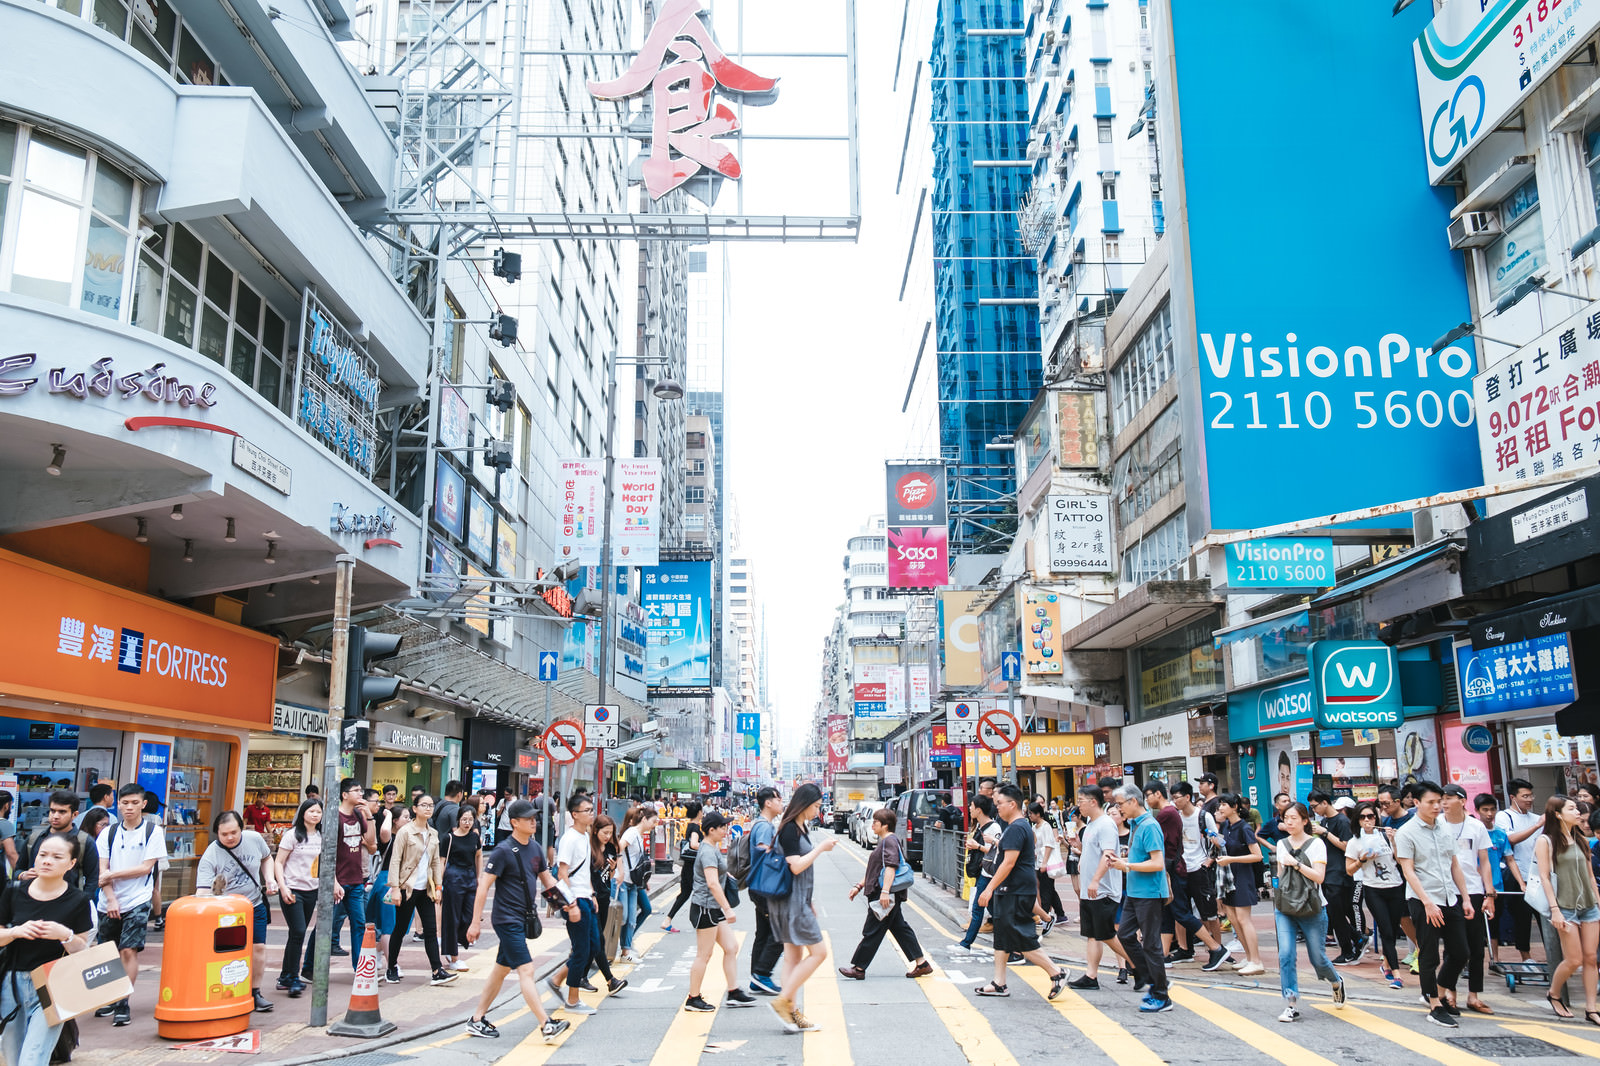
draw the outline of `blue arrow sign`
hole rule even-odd
[[[1015,681],[1021,679],[1021,655],[1019,651],[1003,651],[1001,655],[1001,669],[1002,679],[1006,681]]]
[[[540,654],[538,673],[539,681],[553,682],[558,679],[559,655],[552,651],[547,651]]]

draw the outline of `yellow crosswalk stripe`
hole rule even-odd
[[[1430,1058],[1446,1066],[1495,1066],[1492,1061],[1459,1049],[1363,1010],[1347,1005],[1341,1010],[1330,1004],[1318,1003],[1317,1008],[1368,1033],[1388,1040],[1421,1057]]]
[[[716,1016],[716,1012],[698,1013],[680,1009],[660,1042],[657,1052],[651,1061],[651,1066],[698,1066],[705,1048],[706,1042]],[[721,948],[715,948],[702,983],[701,996],[714,1005],[719,1004],[728,989],[722,966]],[[735,936],[741,948],[746,935],[739,931]]]
[[[824,943],[828,950],[828,961],[804,984],[805,1016],[820,1026],[820,1030],[803,1034],[803,1059],[806,1066],[853,1066],[847,1030],[831,938],[824,932]]]
[[[1268,1028],[1220,1005],[1213,1000],[1181,985],[1174,984],[1168,987],[1173,1001],[1215,1025],[1228,1035],[1237,1038],[1286,1066],[1337,1066],[1332,1061],[1288,1039],[1279,1032]]]
[[[1064,988],[1058,998],[1050,1003],[1061,1015],[1109,1056],[1119,1066],[1164,1066],[1167,1060],[1153,1051],[1130,1033],[1119,1023],[1102,1012],[1073,990]],[[1013,983],[1020,980],[1047,998],[1051,983],[1039,967],[1010,967],[1007,980]]]
[[[1566,1030],[1551,1026],[1529,1023],[1508,1023],[1502,1023],[1502,1028],[1517,1034],[1542,1040],[1572,1052],[1592,1058],[1600,1058],[1600,1044],[1577,1036]]]
[[[468,1039],[470,1035],[462,1031],[453,1035],[427,1044],[404,1048],[396,1049],[394,1053],[407,1056],[415,1055]],[[516,1020],[531,1012],[524,1006],[501,1019],[496,1024],[503,1025]],[[514,974],[507,981],[515,981]]]

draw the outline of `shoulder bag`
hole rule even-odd
[[[1297,867],[1286,867],[1281,873],[1278,886],[1273,895],[1276,909],[1289,917],[1307,917],[1316,913],[1321,907],[1316,884]],[[1304,849],[1297,849],[1285,840],[1284,845],[1297,862],[1305,862]]]
[[[537,897],[527,876],[527,865],[520,848],[513,848],[513,859],[524,889],[524,903],[525,911],[519,916],[522,920],[525,939],[538,939],[543,933],[542,921],[538,912]]]
[[[747,882],[747,889],[752,896],[759,896],[769,899],[780,899],[788,897],[793,889],[793,874],[780,845],[775,838],[771,848],[752,856],[751,867]]]

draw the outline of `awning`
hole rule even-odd
[[[1500,646],[1537,637],[1600,625],[1600,586],[1591,586],[1526,603],[1518,607],[1485,616],[1470,624],[1471,643],[1477,649]]]
[[[1380,584],[1404,574],[1419,565],[1440,556],[1447,551],[1461,552],[1461,545],[1454,541],[1444,541],[1424,548],[1415,550],[1381,566],[1370,569],[1322,594],[1311,601],[1310,608],[1316,609],[1347,601]]]
[[[1303,607],[1291,608],[1262,619],[1216,631],[1214,638],[1214,646],[1219,648],[1238,642],[1256,638],[1294,628],[1310,627],[1309,608]]]
[[[1213,591],[1208,581],[1149,581],[1065,632],[1061,641],[1062,651],[1085,650],[1117,650],[1130,648],[1176,627],[1215,612],[1223,601]]]

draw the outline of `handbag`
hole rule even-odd
[[[730,875],[725,875],[723,881],[723,890],[730,909],[738,907],[741,901],[738,884],[736,880]]]
[[[628,881],[637,888],[647,888],[652,872],[653,863],[644,844],[641,839],[640,850],[640,858],[637,864],[630,866]]]
[[[1540,874],[1536,869],[1529,877],[1525,887],[1524,898],[1527,905],[1542,919],[1547,917],[1550,913],[1550,899]],[[1552,875],[1551,891],[1555,889],[1554,879]]]
[[[747,882],[747,888],[751,895],[771,899],[787,898],[793,890],[793,873],[781,848],[774,842],[773,846],[752,859],[752,866]]]
[[[514,848],[513,853],[516,867],[524,889],[526,911],[521,915],[525,939],[536,940],[542,936],[543,926],[538,910],[538,900],[528,880],[526,863],[522,858],[520,848]]]
[[[1315,884],[1297,867],[1284,868],[1280,876],[1277,890],[1273,893],[1275,908],[1289,917],[1307,917],[1316,913],[1321,907]],[[1305,853],[1284,841],[1289,853],[1298,861],[1304,862]]]
[[[914,883],[915,874],[911,864],[902,856],[891,885],[891,891],[896,892],[910,889]]]

